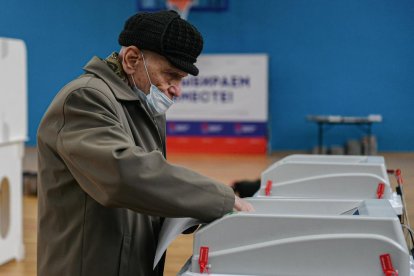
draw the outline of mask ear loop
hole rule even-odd
[[[150,78],[147,67],[145,58],[143,54],[143,51],[141,51],[141,55],[143,59],[144,65],[145,70],[149,81],[152,86],[153,86],[153,84]],[[174,103],[175,101],[174,97],[173,99],[169,99],[168,97],[166,97]],[[163,94],[165,95],[164,92]]]
[[[143,59],[144,65],[145,70],[149,81],[151,85],[153,85],[150,78],[147,68],[146,62],[143,54],[143,51],[141,51],[141,55]]]
[[[132,80],[133,84],[136,89],[138,89],[135,82],[133,75],[131,74],[130,76]]]

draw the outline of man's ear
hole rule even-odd
[[[135,46],[128,46],[123,49],[122,58],[122,64],[124,72],[128,75],[134,74],[139,64],[142,60],[141,50]]]

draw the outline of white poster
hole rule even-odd
[[[221,121],[236,122],[240,121],[245,122],[266,122],[268,117],[268,57],[264,54],[217,54],[213,55],[201,55],[196,64],[200,71],[198,76],[189,76],[183,80],[182,85],[183,90],[181,96],[166,114],[169,121]]]

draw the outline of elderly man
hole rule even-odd
[[[38,130],[39,182],[38,276],[104,276],[108,275],[138,276],[163,275],[164,260],[154,270],[152,266],[163,217],[193,217],[209,222],[233,210],[250,211],[252,206],[235,195],[230,187],[188,169],[170,164],[165,160],[165,113],[181,92],[180,82],[187,74],[198,75],[198,70],[194,64],[202,49],[203,43],[202,37],[196,28],[181,18],[173,10],[154,13],[138,13],[127,20],[118,40],[122,47],[119,54],[114,53],[105,59],[95,57],[84,67],[85,73],[65,86],[56,96],[43,118]]]

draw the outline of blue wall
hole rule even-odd
[[[205,53],[267,53],[269,57],[269,130],[271,150],[304,150],[316,145],[316,126],[304,120],[307,114],[336,114],[352,116],[364,116],[370,114],[383,114],[384,123],[374,125],[373,132],[377,135],[380,151],[414,151],[414,94],[414,1],[410,0],[249,0],[230,0],[229,11],[221,13],[207,12],[190,12],[189,20],[200,29],[205,38]],[[38,123],[56,92],[67,82],[81,73],[81,67],[94,55],[104,57],[118,48],[117,37],[125,19],[136,11],[135,0],[114,1],[86,0],[57,1],[53,0],[22,1],[2,0],[2,8],[0,12],[0,36],[20,38],[26,42],[28,50],[29,98],[29,123],[30,145],[34,145]],[[341,143],[350,138],[359,138],[363,133],[356,127],[336,127],[327,133],[326,138],[329,143]]]

